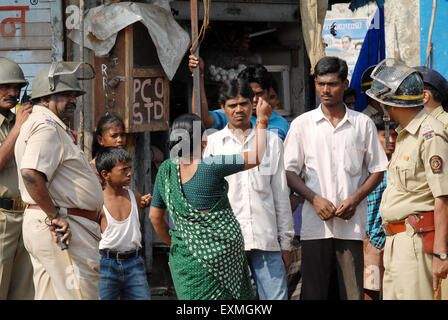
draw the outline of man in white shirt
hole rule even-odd
[[[285,152],[285,167],[289,187],[306,199],[302,211],[302,299],[328,299],[332,272],[336,267],[340,299],[363,299],[363,241],[365,236],[367,211],[366,197],[380,182],[387,165],[387,158],[379,142],[375,125],[369,117],[361,113],[348,109],[343,102],[343,94],[348,85],[346,62],[336,57],[324,57],[315,66],[315,87],[321,102],[319,107],[298,117],[293,121],[284,144]]]
[[[233,210],[241,226],[247,257],[256,286],[259,299],[264,300],[287,299],[286,272],[289,266],[291,244],[294,234],[292,215],[289,200],[289,193],[284,168],[282,140],[276,134],[268,131],[266,152],[261,163],[258,167],[226,177],[229,184],[228,197]],[[223,154],[234,154],[249,150],[255,141],[255,129],[251,122],[253,92],[248,82],[241,79],[224,82],[220,89],[219,102],[229,121],[225,128],[209,136],[204,156]]]

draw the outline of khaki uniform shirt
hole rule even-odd
[[[387,186],[382,197],[380,208],[380,214],[384,222],[394,222],[403,220],[412,214],[433,211],[436,197],[448,195],[448,170],[447,166],[448,160],[448,134],[439,121],[430,116],[426,109],[422,109],[416,116],[404,129],[400,125],[397,129],[398,134],[395,151],[389,163],[387,174]]]
[[[15,155],[18,169],[34,169],[46,175],[49,192],[55,206],[66,208],[77,208],[99,212],[103,204],[103,192],[98,180],[80,148],[75,144],[72,136],[65,124],[49,109],[39,105],[34,105],[32,113],[23,125],[15,146]],[[28,193],[20,175],[19,180],[19,186],[23,201],[30,204],[36,204]]]
[[[0,198],[15,198],[20,196],[18,185],[18,181],[16,165],[14,158],[12,158],[0,172]],[[8,112],[7,118],[0,114],[0,146],[6,138],[13,127],[15,123],[15,116],[12,112]]]
[[[443,107],[442,106],[438,106],[436,109],[431,112],[431,116],[443,123],[446,129],[448,125],[448,113],[444,111]]]
[[[363,113],[370,117],[375,114],[379,112],[379,111],[369,104],[367,106],[362,112]]]

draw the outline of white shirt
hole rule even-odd
[[[229,184],[229,190],[228,195],[231,206],[241,226],[245,244],[245,250],[255,249],[269,251],[291,250],[291,244],[294,234],[292,215],[289,198],[289,190],[284,169],[282,140],[275,134],[267,131],[268,142],[265,153],[260,166],[225,177]],[[252,145],[255,141],[255,131],[253,127],[243,144],[233,134],[227,124],[225,128],[209,136],[204,156],[213,155],[242,153],[250,150]]]
[[[328,200],[337,208],[341,202],[356,192],[365,181],[369,173],[385,171],[387,166],[387,158],[384,150],[379,141],[376,128],[372,120],[364,114],[346,108],[346,115],[335,128],[325,116],[320,106],[315,109],[297,117],[292,123],[284,144],[285,169],[293,172],[304,177],[306,186],[319,195]],[[310,202],[305,201],[302,211],[302,220],[301,239],[306,240],[333,238],[351,240],[364,240],[367,211],[367,200],[363,199],[359,204],[353,217],[349,220],[344,220],[336,217],[325,221],[321,220]]]

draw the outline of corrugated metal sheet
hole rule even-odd
[[[62,35],[62,9],[60,0],[16,0],[14,1],[4,1],[0,2],[0,56],[12,59],[20,65],[24,72],[26,77],[31,83],[36,73],[54,60],[62,60],[62,52],[63,48]]]

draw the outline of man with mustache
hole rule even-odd
[[[85,93],[80,87],[77,78],[73,73],[55,75],[50,71],[58,69],[53,65],[40,71],[34,79],[31,98],[34,103],[33,112],[21,129],[15,148],[16,161],[19,172],[19,187],[24,202],[28,204],[24,215],[23,230],[25,247],[30,254],[34,270],[35,299],[53,300],[58,299],[73,300],[79,298],[79,289],[84,299],[98,299],[99,268],[98,253],[99,240],[101,236],[98,215],[103,203],[103,192],[98,180],[91,168],[81,149],[77,146],[69,129],[61,119],[72,117],[76,107],[77,97]],[[73,267],[67,266],[65,257],[58,244],[61,240],[68,245]],[[60,240],[57,233],[63,234]]]
[[[225,177],[229,184],[228,196],[230,204],[241,226],[245,249],[253,279],[256,285],[258,299],[263,300],[288,300],[286,274],[290,264],[290,256],[291,244],[294,234],[293,223],[288,190],[283,164],[283,144],[278,135],[268,130],[267,134],[266,151],[259,167]],[[250,121],[253,111],[254,93],[249,82],[240,78],[230,81],[224,81],[220,88],[219,95],[219,103],[228,120],[225,128],[207,137],[208,142],[204,153],[204,157],[211,155],[232,154],[248,150],[256,143],[255,127]],[[263,98],[259,98],[258,107],[265,102]],[[268,121],[260,119],[256,121]]]
[[[335,269],[340,298],[344,300],[360,300],[364,299],[363,286],[363,242],[365,235],[367,210],[366,197],[381,181],[387,165],[387,158],[378,138],[377,131],[373,122],[369,117],[346,107],[343,101],[343,95],[348,86],[347,74],[348,70],[346,62],[336,57],[327,56],[318,61],[315,70],[315,87],[321,102],[319,107],[296,118],[292,123],[284,144],[286,173],[289,187],[305,199],[302,211],[301,241],[302,245],[302,299],[324,300],[329,298],[329,292],[332,285],[332,273]]]
[[[272,82],[273,80],[272,76],[263,65],[257,64],[250,65],[240,72],[237,77],[247,81],[249,83],[254,94],[252,101],[253,113],[250,119],[251,122],[254,126],[256,123],[256,115],[255,108],[260,98],[270,103],[270,94],[271,90],[276,91]],[[225,113],[220,109],[209,111],[209,109],[205,90],[204,73],[205,66],[202,58],[198,59],[195,55],[189,55],[189,69],[193,74],[194,68],[199,66],[200,70],[201,116],[206,128],[211,128],[220,130],[224,128],[229,121]],[[273,110],[268,122],[268,130],[274,132],[283,140],[284,140],[289,129],[289,125],[286,119]],[[274,109],[275,105],[270,105]]]
[[[33,299],[34,292],[32,280],[32,268],[30,258],[23,245],[22,228],[24,205],[20,198],[17,173],[14,157],[14,146],[22,125],[31,112],[32,108],[30,104],[22,105],[15,114],[11,111],[17,104],[21,88],[28,84],[21,69],[18,64],[8,58],[0,58],[0,180],[0,296],[0,300]]]

